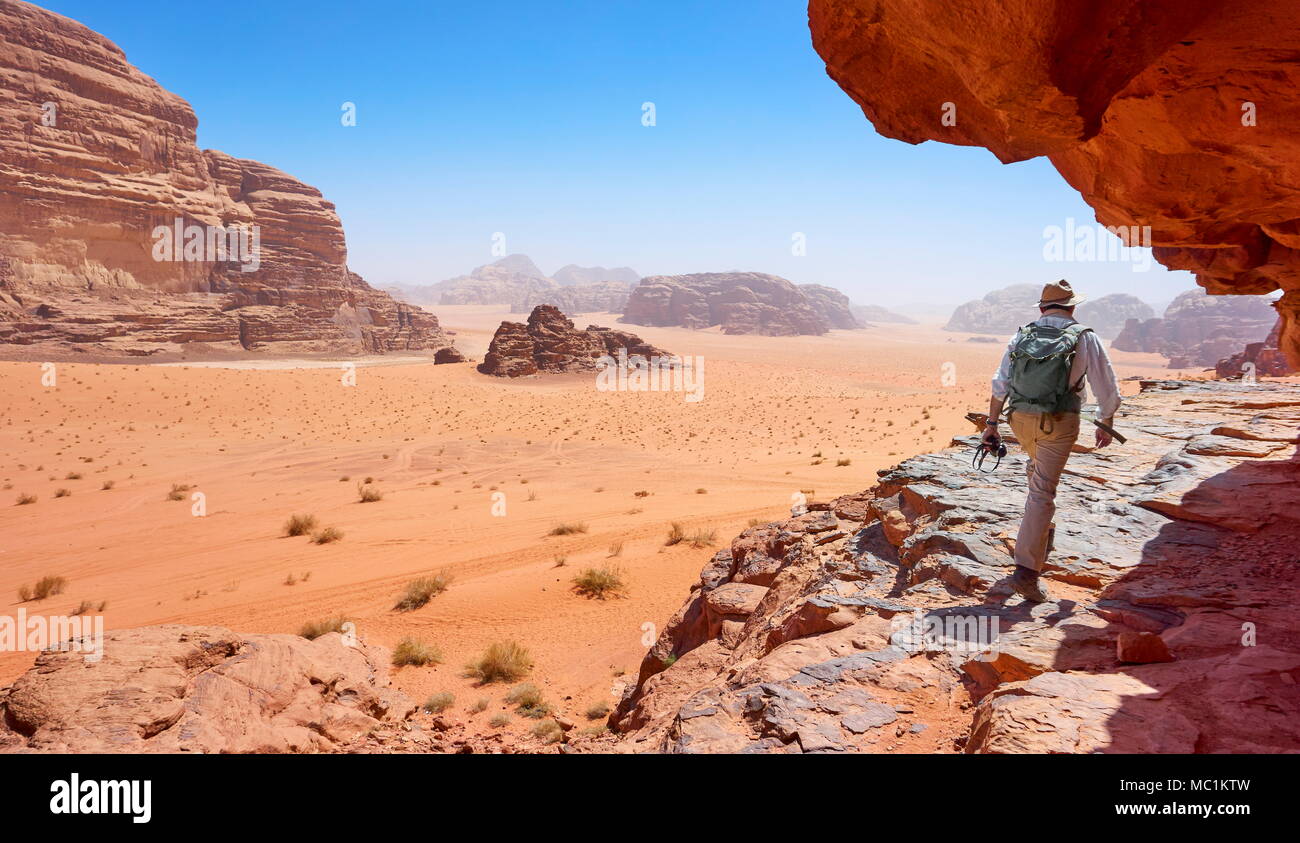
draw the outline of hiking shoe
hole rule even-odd
[[[1051,599],[1041,587],[1039,581],[1040,577],[1039,572],[1017,565],[1011,580],[1011,584],[1013,591],[1032,603],[1039,603],[1050,602]]]

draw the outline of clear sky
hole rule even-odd
[[[490,261],[493,233],[503,232],[508,251],[527,253],[548,273],[567,263],[632,267],[644,275],[744,269],[837,286],[858,301],[898,306],[957,303],[1002,285],[1067,278],[1089,295],[1131,291],[1156,304],[1194,286],[1191,274],[1110,262],[1049,263],[1043,259],[1044,226],[1095,225],[1093,213],[1044,159],[1003,166],[986,150],[927,143],[916,147],[879,137],[856,105],[829,79],[810,42],[805,4],[796,0],[577,0],[476,2],[316,0],[230,0],[207,6],[164,0],[45,0],[38,4],[78,20],[115,41],[135,65],[190,102],[199,116],[199,145],[271,164],[321,189],[337,206],[347,233],[350,266],[375,285],[432,283]],[[344,102],[356,103],[356,126],[340,124]],[[642,123],[644,102],[654,102],[656,126]],[[806,237],[806,255],[791,254],[796,231]]]

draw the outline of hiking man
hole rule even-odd
[[[1041,317],[1020,329],[1011,339],[992,383],[992,397],[982,442],[995,450],[999,445],[998,421],[1005,402],[1009,403],[1007,421],[1028,456],[1028,495],[1015,546],[1015,571],[1011,580],[1013,590],[1031,602],[1042,603],[1050,599],[1038,582],[1054,537],[1055,498],[1059,479],[1079,433],[1084,378],[1098,401],[1099,420],[1110,427],[1120,403],[1118,384],[1102,342],[1093,331],[1073,319],[1074,308],[1085,298],[1075,294],[1066,280],[1044,285],[1039,303]],[[1112,441],[1112,435],[1097,427],[1096,448],[1103,448]]]

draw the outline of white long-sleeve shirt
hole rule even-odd
[[[1119,386],[1104,346],[1095,332],[1087,331],[1081,337],[1071,370],[1070,384],[1078,384],[1084,376],[1097,402],[1100,419],[1112,418],[1120,406]],[[992,393],[995,398],[1004,398],[1008,395],[1011,367],[1010,355],[1014,347],[1016,334],[1009,341],[1000,365],[992,380]],[[1035,323],[1061,329],[1076,323],[1072,317],[1052,315],[1042,315]]]

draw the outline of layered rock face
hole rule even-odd
[[[1300,667],[1300,641],[1292,621],[1300,590],[1294,576],[1294,537],[1300,529],[1300,484],[1296,484],[1300,419],[1300,386],[1154,381],[1122,408],[1117,421],[1129,444],[1073,455],[1058,492],[1054,549],[1048,557],[1044,583],[1057,601],[1034,606],[1009,593],[1015,536],[1025,497],[1024,456],[1011,440],[1012,457],[997,472],[979,473],[969,463],[975,437],[953,440],[958,447],[912,458],[884,471],[872,490],[806,506],[808,513],[748,529],[705,563],[699,582],[655,643],[610,721],[622,750],[642,752],[924,752],[1021,753],[1279,752],[1300,750],[1300,703],[1292,676]],[[1243,646],[1243,624],[1254,624],[1257,646]]]
[[[1244,296],[1225,296],[1207,297],[1194,290],[1178,295],[1167,308],[1162,318],[1142,320],[1130,319],[1114,342],[1114,347],[1120,350],[1159,353],[1169,358],[1171,368],[1210,367],[1249,344],[1263,341],[1278,320],[1277,314],[1263,298]]]
[[[720,325],[724,333],[779,336],[824,334],[831,326],[811,297],[785,278],[759,273],[736,272],[646,277],[632,291],[621,321],[648,326],[678,326],[698,329]]]
[[[850,301],[846,295],[833,288],[816,284],[802,284],[797,287],[807,298],[812,306],[831,328],[851,330],[864,327],[853,314]]]
[[[569,314],[603,312],[620,313],[625,309],[631,288],[629,283],[621,281],[606,281],[595,283],[560,287],[555,289],[531,292],[512,304],[510,312],[530,312],[536,307],[543,304],[552,305]]]
[[[1040,313],[1037,303],[1041,294],[1042,285],[1023,284],[1010,286],[991,292],[981,299],[965,303],[956,309],[946,326],[945,330],[1011,336],[1020,327],[1038,318]],[[1153,309],[1136,297],[1125,294],[1110,294],[1099,298],[1086,300],[1076,308],[1075,317],[1107,341],[1114,340],[1121,332],[1129,319],[1148,319],[1155,315]]]
[[[196,148],[197,119],[189,105],[129,64],[120,48],[82,25],[18,0],[0,0],[0,342],[112,354],[144,355],[203,345],[219,350],[382,352],[403,349],[432,349],[449,344],[435,317],[373,289],[347,268],[344,234],[333,205],[314,189],[265,164]],[[201,248],[189,253],[157,247],[178,222],[199,233]],[[242,252],[222,255],[214,249],[219,227],[243,233]]]
[[[1280,348],[1300,367],[1300,115],[1294,54],[1300,47],[1300,6],[1290,0],[1260,0],[1246,4],[1220,0],[1108,0],[1098,3],[967,0],[938,8],[905,0],[810,0],[809,17],[813,43],[834,79],[883,135],[911,143],[931,140],[986,147],[1005,163],[1046,155],[1107,226],[1150,226],[1155,258],[1169,268],[1195,271],[1198,283],[1212,294],[1262,294],[1282,288]]]
[[[505,321],[500,325],[478,370],[486,374],[507,377],[519,377],[541,373],[562,373],[596,371],[598,359],[607,355],[617,357],[621,349],[628,355],[667,357],[668,353],[645,342],[634,334],[593,325],[584,330],[576,329],[573,322],[552,305],[539,305],[531,313],[527,324]]]
[[[295,635],[241,635],[219,627],[159,626],[106,633],[102,661],[87,663],[82,652],[45,651],[37,657],[36,666],[0,694],[0,751],[175,753],[333,752],[361,739],[383,724],[401,722],[414,711],[414,703],[388,685],[386,652],[360,644],[348,645],[337,632],[310,641]]]

